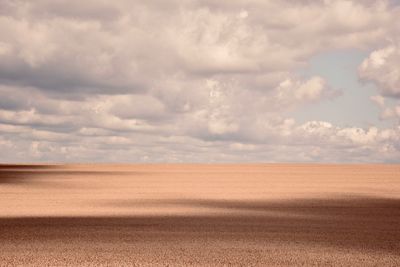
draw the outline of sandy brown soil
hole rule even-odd
[[[216,266],[220,265],[263,266],[400,266],[400,165],[305,165],[283,164],[213,165],[158,165],[0,165],[0,266],[45,266],[81,265],[86,266],[112,265],[117,266]]]

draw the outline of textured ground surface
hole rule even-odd
[[[260,164],[256,165],[68,165],[64,166],[30,165],[0,165],[0,266],[26,265],[41,266],[89,265],[148,266],[214,266],[218,265],[275,266],[301,265],[308,266],[400,266],[400,165],[311,165]]]

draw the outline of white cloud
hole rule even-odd
[[[371,53],[368,58],[363,61],[359,69],[359,74],[361,79],[368,81],[374,82],[377,86],[382,94],[386,96],[396,97],[396,98],[400,97],[400,47],[398,46],[391,45],[384,48],[376,50]]]
[[[384,97],[380,95],[376,95],[376,96],[369,97],[373,103],[377,105],[380,110],[380,117],[382,120],[393,119],[397,119],[400,123],[400,101],[398,100],[396,101],[392,104],[387,103],[385,97]]]
[[[376,96],[372,96],[370,97],[371,101],[372,101],[377,105],[382,108],[383,107],[385,106],[385,98],[380,95],[374,95]]]
[[[260,161],[342,161],[392,160],[399,152],[397,127],[387,129],[344,127],[327,122],[313,121],[299,124],[287,114],[306,106],[339,96],[338,91],[320,76],[304,77],[298,74],[313,55],[343,48],[364,49],[380,46],[359,66],[360,78],[376,83],[382,95],[371,98],[381,108],[382,118],[399,118],[399,106],[388,104],[384,96],[399,97],[399,48],[391,38],[400,11],[383,0],[354,1],[340,0],[310,1],[263,1],[259,0],[209,1],[204,0],[164,1],[52,1],[45,0],[0,2],[0,145],[5,149],[0,154],[4,159],[112,161],[233,161],[237,160]],[[9,157],[10,144],[16,152]]]

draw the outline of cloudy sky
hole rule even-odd
[[[400,162],[400,1],[390,0],[228,0],[222,1],[200,0],[149,0],[143,1],[121,0],[108,1],[90,0],[81,1],[61,0],[0,0],[0,158],[2,162],[334,162]]]

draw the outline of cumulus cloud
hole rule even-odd
[[[384,97],[380,95],[378,95],[370,97],[371,101],[377,105],[380,110],[380,119],[385,120],[392,119],[396,119],[400,122],[400,101],[395,101],[395,104],[387,104],[386,101],[385,97]]]
[[[0,1],[0,143],[2,159],[13,161],[75,161],[326,161],[389,161],[399,154],[397,125],[392,129],[345,127],[327,122],[311,121],[300,124],[287,114],[341,96],[340,90],[331,86],[323,77],[299,75],[301,69],[307,66],[311,57],[317,54],[340,49],[375,49],[359,68],[360,79],[376,84],[380,95],[371,99],[381,108],[382,118],[399,118],[398,106],[387,105],[386,97],[399,98],[399,48],[391,38],[396,32],[398,8],[383,0],[354,1],[346,0],[302,1],[265,1],[251,0],[218,1],[198,0],[172,1],[57,1],[42,0],[34,1]]]
[[[369,2],[335,1],[312,1],[295,3],[291,1],[231,1],[224,3],[211,3],[207,1],[172,1],[167,6],[158,1],[139,2],[133,1],[115,1],[111,3],[87,0],[84,4],[73,1],[39,1],[31,2],[21,0],[3,3],[5,11],[1,16],[0,69],[0,79],[5,82],[59,91],[83,90],[103,93],[134,92],[145,90],[153,85],[153,81],[161,79],[166,75],[206,75],[285,71],[304,63],[305,58],[318,51],[330,48],[365,46],[384,36],[384,28],[391,19],[387,5],[382,1]]]
[[[359,69],[359,72],[361,79],[368,81],[374,82],[379,89],[382,95],[398,98],[400,98],[400,47],[398,46],[391,45],[384,48],[376,50],[371,53],[368,58],[363,61]]]

